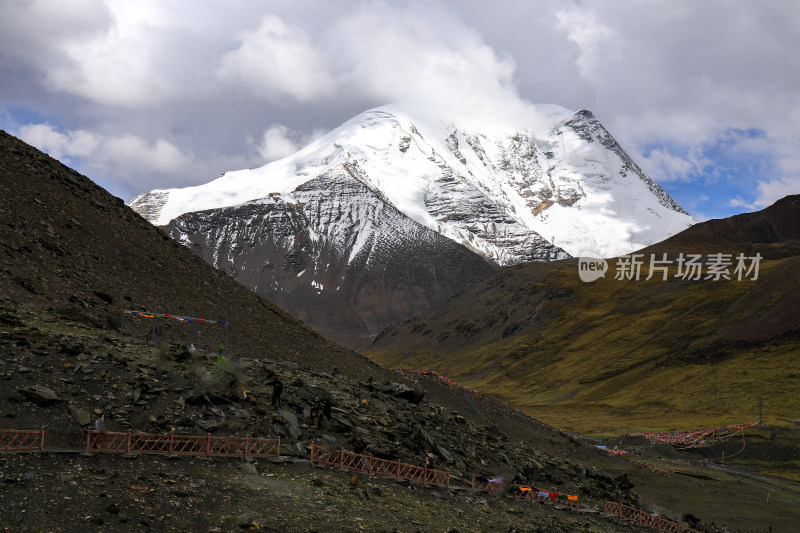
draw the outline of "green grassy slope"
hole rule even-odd
[[[646,282],[647,265],[640,280],[614,280],[614,262],[606,277],[589,284],[580,281],[575,259],[551,264],[527,264],[508,268],[433,313],[417,317],[383,333],[367,354],[382,365],[434,369],[466,384],[501,397],[549,422],[583,431],[626,431],[637,428],[674,428],[752,420],[757,414],[755,404],[760,394],[769,406],[765,415],[776,418],[800,418],[800,259],[794,233],[798,197],[788,197],[791,202],[773,209],[779,211],[759,222],[745,217],[747,231],[738,235],[729,221],[706,222],[693,230],[695,237],[683,235],[642,251],[677,258],[679,253],[760,253],[763,257],[758,280],[685,280],[674,277],[678,266],[672,267],[668,281],[663,281],[660,274]],[[749,233],[757,235],[758,242],[736,243]],[[721,222],[725,227],[716,243],[713,238]],[[773,220],[789,220],[782,228]]]

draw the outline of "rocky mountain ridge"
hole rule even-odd
[[[352,347],[364,346],[387,324],[401,320],[423,309],[430,309],[472,286],[496,269],[476,254],[406,217],[357,179],[358,164],[332,168],[325,174],[300,186],[290,194],[273,196],[232,207],[186,214],[173,221],[166,229],[170,235],[206,260],[258,294],[288,309],[333,340]],[[343,207],[353,197],[350,209]]]

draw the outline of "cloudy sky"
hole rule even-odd
[[[286,155],[362,111],[389,102],[412,102],[421,109],[499,117],[517,116],[533,102],[592,110],[637,162],[695,216],[704,220],[760,208],[800,187],[800,1],[692,0],[492,1],[475,0],[386,2],[358,0],[283,1],[77,0],[0,0],[0,127],[67,163],[126,201],[145,190],[205,183],[227,170],[255,167]]]

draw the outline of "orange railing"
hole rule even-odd
[[[450,472],[422,467],[360,454],[341,449],[331,449],[314,444],[311,450],[311,462],[340,466],[352,470],[373,474],[389,476],[429,485],[449,487]]]
[[[173,434],[150,434],[125,432],[105,432],[89,430],[87,434],[87,452],[120,453],[144,453],[182,455],[236,457],[275,457],[280,455],[280,439],[263,439],[247,437],[224,437],[177,435]]]
[[[698,531],[662,517],[650,514],[644,511],[630,507],[620,503],[605,501],[605,513],[625,518],[639,524],[669,533],[699,533]]]
[[[0,430],[0,451],[42,451],[44,448],[44,443],[45,439],[44,434],[45,431],[43,427],[41,430]]]

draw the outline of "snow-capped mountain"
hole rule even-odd
[[[393,107],[381,107],[359,115],[293,155],[260,168],[228,172],[210,183],[188,188],[149,191],[129,202],[131,207],[217,266],[263,295],[279,303],[336,340],[352,345],[332,322],[358,323],[359,340],[374,334],[394,320],[421,313],[481,280],[492,270],[488,263],[458,248],[462,245],[495,265],[562,258],[589,250],[609,257],[650,245],[688,227],[695,221],[655,182],[645,175],[589,111],[572,112],[557,106],[540,106],[538,112],[546,119],[534,129],[477,131],[454,124],[413,117]]]
[[[418,120],[388,106],[365,112],[291,156],[256,169],[230,172],[207,184],[190,188],[149,191],[133,200],[130,205],[155,224],[162,225],[187,212],[232,206],[276,193],[284,195],[339,164],[357,162],[361,171],[358,180],[382,195],[408,217],[502,265],[537,259],[553,259],[590,250],[607,257],[623,254],[659,241],[696,222],[656,183],[643,173],[590,111],[571,112],[557,106],[541,106],[551,124],[536,131],[472,132],[453,125]]]

